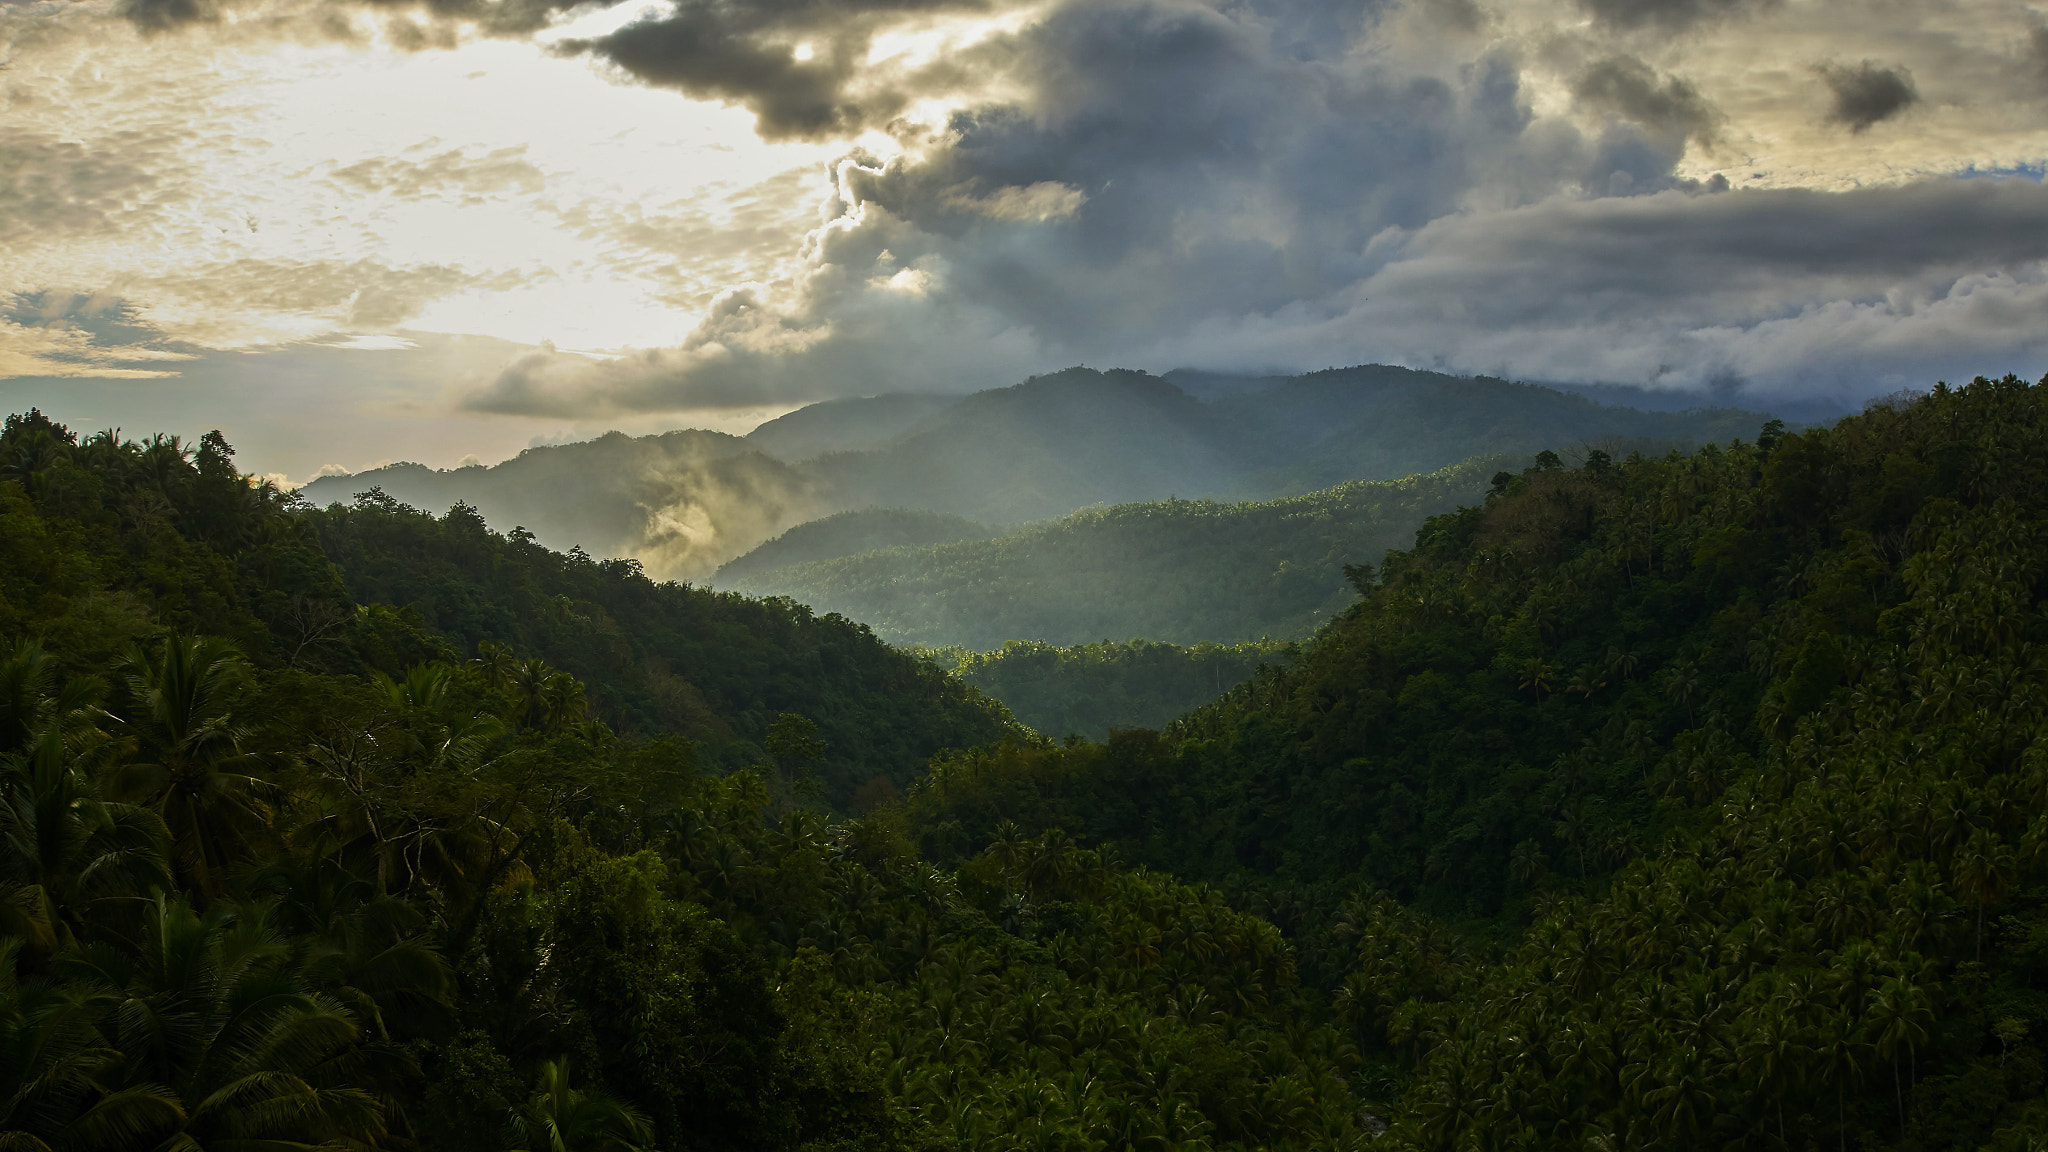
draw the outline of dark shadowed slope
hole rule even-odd
[[[1262,665],[1283,665],[1299,655],[1300,645],[1272,640],[1223,645],[1205,643],[1186,646],[1137,639],[1126,642],[1102,641],[1063,647],[1036,642],[1010,641],[999,649],[985,653],[956,648],[926,650],[926,654],[964,681],[1003,703],[1022,722],[1043,735],[1061,739],[1072,733],[1099,742],[1116,729],[1159,728],[1254,676]]]

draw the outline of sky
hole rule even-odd
[[[444,467],[607,431],[703,427],[735,432],[819,398],[995,387],[1070,365],[1271,371],[1378,362],[1523,379],[1641,385],[1751,405],[1812,396],[1845,403],[1939,380],[2048,369],[2048,12],[2000,0],[649,0],[569,5],[562,0],[0,0],[0,408],[38,407],[81,428],[228,434],[245,469],[291,482],[404,458]]]

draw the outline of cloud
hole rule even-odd
[[[1573,83],[1573,95],[1582,105],[1619,115],[1659,134],[1674,134],[1680,140],[1691,137],[1711,146],[1721,115],[1692,84],[1678,77],[1660,78],[1655,70],[1641,60],[1627,55],[1599,60],[1579,75]]]
[[[474,203],[489,195],[511,191],[534,194],[545,188],[545,173],[524,158],[527,151],[525,145],[496,149],[474,159],[462,148],[447,150],[420,161],[397,157],[372,157],[333,170],[332,178],[356,192],[379,193],[407,200],[451,195]]]
[[[945,64],[907,69],[874,65],[870,60],[878,32],[909,19],[993,11],[995,0],[777,0],[761,3],[732,3],[727,0],[676,0],[666,13],[642,18],[602,37],[563,42],[560,52],[594,54],[639,80],[700,98],[738,104],[756,114],[758,131],[767,138],[845,137],[895,118],[922,92],[942,88],[961,77]]]
[[[407,50],[455,47],[454,26],[463,25],[494,36],[525,36],[546,28],[557,13],[578,6],[579,0],[353,0],[361,6],[401,14],[419,14],[426,23],[401,20],[394,25],[395,36]],[[113,11],[144,34],[152,36],[195,26],[222,24],[229,8],[261,8],[261,4],[245,0],[119,0]],[[277,31],[284,34],[313,35],[345,40],[355,40],[359,35],[346,20],[334,18],[341,5],[314,5],[286,15]]]
[[[744,108],[773,141],[832,141],[839,157],[766,186],[757,170],[710,195],[555,202],[573,175],[554,150],[451,145],[308,166],[314,184],[386,208],[549,196],[550,223],[587,244],[556,284],[629,280],[650,310],[675,309],[633,352],[606,358],[548,349],[522,354],[470,387],[466,411],[570,419],[746,407],[886,389],[983,387],[1065,363],[1306,367],[1378,359],[1524,375],[1697,386],[1736,375],[1758,387],[1854,388],[1856,378],[1904,370],[1951,372],[1972,356],[2026,366],[2041,352],[2025,309],[2040,287],[2048,209],[2024,182],[1954,179],[1954,173],[2032,171],[2048,153],[2037,115],[2048,42],[2022,11],[1985,0],[1926,7],[1862,0],[1820,7],[1759,0],[1043,0],[676,0],[607,32],[551,43],[616,82]],[[467,257],[287,260],[271,249],[253,264],[226,260],[120,283],[136,299],[288,311],[361,330],[408,321],[432,301],[524,282]],[[38,201],[59,228],[102,228],[149,194],[149,171],[121,171],[122,149],[39,137],[33,164],[80,189]],[[553,0],[368,3],[451,44],[538,30],[571,11]]]
[[[157,33],[193,24],[216,22],[220,17],[218,5],[209,0],[121,0],[116,11],[145,33]]]
[[[56,326],[23,326],[0,318],[0,378],[23,376],[146,379],[174,376],[177,372],[161,368],[136,366],[158,362],[190,359],[186,354],[135,346],[106,347],[94,343],[90,334],[75,328]]]
[[[1447,218],[1403,239],[1385,268],[1357,288],[1357,303],[1317,336],[1363,331],[1399,357],[1482,371],[1505,358],[1526,375],[1699,386],[1731,371],[1767,389],[1806,387],[1854,393],[1906,375],[2033,367],[2045,343],[2022,318],[2048,282],[2048,190],[2033,180],[1946,181],[1837,193],[1791,190],[1554,202],[1484,217]]]
[[[135,308],[118,299],[71,293],[16,293],[0,312],[0,379],[23,376],[147,379],[177,375],[166,364],[194,359],[188,352],[164,345],[161,334],[138,319]]]
[[[435,264],[396,267],[368,259],[351,261],[242,258],[194,268],[188,273],[134,278],[130,288],[147,293],[154,302],[152,312],[178,318],[177,329],[218,345],[262,339],[263,317],[306,317],[314,322],[302,335],[333,329],[375,330],[403,325],[435,300],[477,288],[505,290],[527,281],[524,274],[507,271],[477,273],[458,266]],[[239,335],[234,329],[251,328],[252,335]]]
[[[1920,98],[1909,71],[1902,67],[1886,68],[1867,60],[1856,66],[1824,64],[1817,69],[1833,96],[1833,106],[1827,118],[1829,122],[1845,125],[1854,133],[1861,133],[1876,124],[1899,115]]]
[[[161,142],[129,136],[94,145],[0,124],[0,250],[19,252],[29,246],[115,235],[149,221],[178,195],[163,169],[170,166]]]
[[[1690,136],[1709,130],[1713,111],[1685,82],[1616,61],[1587,85],[1588,99],[1618,112],[1591,131],[1533,117],[1515,57],[1482,46],[1446,57],[1398,52],[1404,36],[1442,33],[1352,22],[1327,39],[1290,40],[1292,12],[1155,0],[1096,0],[1056,6],[1034,21],[955,55],[1001,91],[925,128],[905,128],[895,157],[854,151],[832,167],[832,193],[790,276],[723,296],[683,345],[602,361],[547,352],[510,366],[468,402],[476,410],[560,415],[594,408],[639,411],[837,395],[877,387],[966,387],[1000,383],[1053,363],[1104,362],[1148,351],[1219,317],[1328,314],[1383,262],[1373,238],[1463,212],[1476,192],[1504,207],[1619,187],[1639,193],[1693,185],[1673,172]],[[1335,20],[1336,6],[1303,6]],[[1385,52],[1353,51],[1378,40]]]

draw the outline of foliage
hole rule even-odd
[[[791,607],[650,584],[633,572],[490,535],[460,508],[441,520],[372,498],[355,508],[315,513],[235,476],[209,495],[189,454],[165,461],[161,504],[128,468],[152,449],[106,437],[80,443],[29,415],[0,437],[0,459],[30,458],[26,481],[0,481],[0,538],[30,544],[0,577],[10,611],[0,657],[0,1070],[8,1079],[0,1144],[39,1149],[870,1149],[1319,1146],[1354,1138],[1348,1047],[1295,982],[1290,948],[1271,927],[1169,877],[1129,871],[1051,831],[1026,842],[1003,830],[955,873],[919,861],[900,807],[837,823],[750,768],[729,772],[674,733],[638,738],[617,708],[631,681],[582,680],[526,646],[617,639],[593,620],[616,604],[640,640],[673,626],[735,687],[704,709],[721,726],[750,722],[710,710],[727,699],[775,699],[778,659],[869,682],[874,708],[836,726],[823,693],[758,718],[759,758],[778,778],[802,776],[852,745],[917,763],[923,751],[874,751],[872,730],[991,715],[935,667]],[[164,554],[143,565],[124,558],[124,507],[154,508]],[[217,536],[199,536],[197,515],[213,498],[232,503]],[[403,608],[367,601],[377,587],[429,592]],[[178,627],[192,618],[238,630],[247,644]],[[297,595],[324,597],[339,616],[306,614]],[[103,536],[78,527],[110,508]]]
[[[816,768],[829,796],[843,805],[859,785],[878,776],[906,785],[924,759],[942,748],[968,746],[1001,737],[1008,723],[1000,707],[915,658],[884,646],[859,624],[782,599],[759,600],[650,580],[635,561],[550,552],[521,530],[502,537],[488,529],[474,509],[459,504],[439,519],[375,492],[348,506],[303,512],[357,602],[403,605],[401,617],[445,640],[395,644],[393,658],[408,662],[484,650],[531,652],[590,686],[589,709],[617,731],[637,735],[671,733],[693,740],[713,766],[754,763],[773,720],[788,711],[814,720],[832,750]]]
[[[1656,459],[1541,460],[1479,505],[1435,518],[1290,668],[1272,669],[1159,733],[1118,733],[1106,746],[993,748],[944,759],[911,801],[926,849],[941,857],[981,851],[997,811],[1023,831],[1053,824],[1190,876],[1212,878],[1298,939],[1305,979],[1328,989],[1368,1068],[1402,1085],[1390,1138],[1397,1147],[1706,1147],[2023,1148],[2042,1141],[2044,872],[2042,644],[2048,575],[2048,390],[2010,378],[1887,401],[1833,427],[1790,436],[1773,423],[1753,442]]]
[[[861,817],[834,820],[755,769],[719,772],[685,739],[623,736],[583,715],[595,689],[495,642],[469,661],[366,668],[405,646],[453,650],[422,612],[365,611],[319,669],[283,657],[254,532],[169,540],[182,580],[132,584],[126,615],[91,607],[130,575],[88,545],[57,484],[0,482],[0,541],[36,541],[0,579],[11,612],[0,669],[0,1141],[23,1148],[944,1149],[2034,1148],[2048,1135],[2048,756],[2048,616],[2048,391],[2010,378],[1893,400],[1830,428],[1656,458],[1541,456],[1373,567],[1349,563],[1356,600],[1301,651],[1166,727],[1056,743],[1022,734],[936,756],[898,804],[878,789]],[[840,734],[793,708],[760,718],[759,763],[783,779],[837,753]],[[264,659],[156,623],[196,603],[252,636]],[[396,540],[438,541],[449,521],[382,507]],[[313,524],[271,494],[237,515]],[[54,610],[40,638],[20,603]]]

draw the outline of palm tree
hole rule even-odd
[[[262,779],[229,769],[249,763],[239,747],[245,735],[231,714],[231,695],[244,667],[230,642],[216,638],[193,638],[174,634],[166,638],[155,660],[139,648],[131,649],[121,670],[135,704],[149,762],[127,765],[119,773],[120,788],[158,814],[169,829],[174,863],[204,898],[213,899],[219,892],[221,870],[241,857],[250,842],[267,831],[271,810],[264,797],[272,790]]]
[[[1740,1045],[1738,1066],[1757,1086],[1760,1093],[1776,1105],[1780,1146],[1787,1146],[1784,1121],[1784,1100],[1803,1074],[1811,1051],[1802,1041],[1795,1017],[1783,1002],[1776,1000],[1758,1007],[1747,1019],[1749,1027]]]
[[[54,667],[38,645],[27,641],[0,660],[0,927],[47,948],[68,942],[96,901],[168,885],[164,826],[153,814],[130,805],[102,802],[91,787],[87,764],[113,750],[114,744],[98,726],[97,681],[76,678],[53,693]]]
[[[203,915],[180,901],[159,897],[130,948],[120,948],[102,939],[60,959],[60,969],[75,980],[108,988],[107,1040],[118,1051],[121,1083],[136,1091],[152,1090],[183,1105],[174,1136],[163,1145],[193,1152],[371,1140],[384,1129],[382,1108],[368,1088],[379,1086],[376,1072],[403,1064],[392,1050],[366,1047],[357,1019],[333,997],[307,989],[295,973],[295,952],[259,913],[218,907]],[[351,1086],[324,1086],[346,1079]]]
[[[544,725],[550,733],[559,732],[582,721],[587,709],[586,689],[582,682],[567,672],[558,671],[547,676],[541,685],[540,710]]]
[[[0,1101],[0,1149],[45,1152],[55,1147],[123,1147],[175,1127],[184,1117],[175,1095],[160,1085],[146,1084],[118,1090],[110,1086],[118,1077],[122,1054],[107,1045],[97,1025],[106,1005],[92,993],[18,979],[17,963],[23,940],[0,937]]]
[[[45,932],[24,931],[29,925],[19,921],[1,926],[51,947],[67,945],[102,901],[131,897],[170,886],[167,855],[168,833],[161,818],[133,804],[99,801],[66,742],[61,724],[52,722],[22,754],[0,760],[0,878],[14,886],[15,898],[0,902],[0,908],[28,912],[31,892],[36,915],[48,926]]]
[[[513,685],[518,663],[510,647],[488,640],[478,642],[478,656],[469,662],[468,667],[481,674],[487,683],[498,690],[509,692]]]
[[[545,722],[547,715],[547,698],[548,684],[555,671],[543,658],[531,657],[513,664],[509,674],[507,690],[512,699],[512,723],[520,726]]]
[[[1851,1013],[1845,1011],[1828,1014],[1820,1030],[1820,1039],[1814,1051],[1820,1065],[1837,1088],[1838,1106],[1838,1135],[1841,1148],[1846,1149],[1846,1090],[1853,1082],[1860,1082],[1863,1073],[1862,1056],[1866,1046]]]
[[[434,661],[410,666],[403,680],[394,680],[384,672],[373,673],[372,681],[395,709],[401,712],[415,710],[438,714],[446,699],[448,690],[455,678],[455,670],[444,662]]]
[[[1902,1140],[1906,1126],[1906,1114],[1900,1082],[1897,1055],[1902,1046],[1910,1057],[1929,1038],[1934,1020],[1926,993],[1910,979],[1902,976],[1887,981],[1871,998],[1870,1013],[1878,1054],[1892,1061]]]
[[[2015,856],[2011,847],[1988,829],[1978,828],[1957,852],[1952,863],[1955,886],[1961,894],[1974,900],[1977,905],[1976,932],[1976,959],[1981,960],[1984,916],[1987,906],[2003,896],[2015,870]]]
[[[53,719],[69,728],[80,726],[89,728],[104,716],[97,707],[100,684],[91,678],[72,678],[60,690],[55,687],[57,668],[38,640],[27,639],[16,642],[0,659],[0,754],[21,749]]]
[[[513,1144],[523,1152],[637,1152],[652,1138],[652,1126],[646,1117],[632,1106],[600,1092],[579,1091],[571,1087],[567,1059],[543,1062],[535,1095],[510,1113]]]

